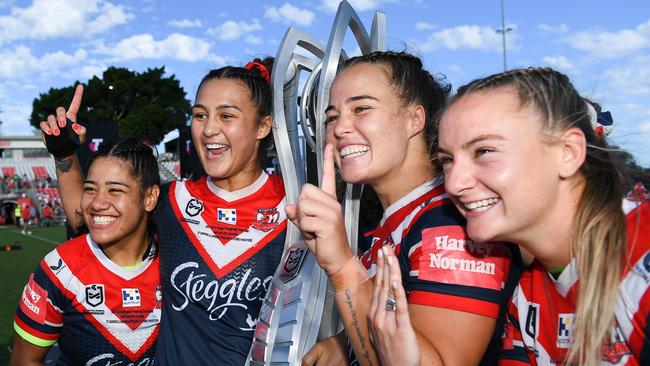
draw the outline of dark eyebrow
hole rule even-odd
[[[346,99],[345,104],[349,104],[349,103],[361,100],[368,99],[373,100],[379,102],[379,99],[375,97],[368,95],[360,95],[358,96],[353,96]],[[336,108],[332,105],[330,105],[326,108],[325,113],[326,113]]]
[[[126,184],[120,181],[105,181],[106,185],[118,185],[123,186],[127,188],[129,188],[130,187]],[[98,184],[94,181],[90,180],[86,180],[82,183],[85,184],[92,184],[96,185]]]
[[[222,109],[226,109],[231,108],[235,109],[239,111],[242,111],[239,107],[235,105],[226,104],[222,104],[216,107],[217,110]],[[199,103],[197,103],[191,108],[201,108],[207,110],[209,109],[205,106]]]
[[[480,135],[467,142],[462,145],[462,149],[466,149],[477,143],[487,140],[504,140],[504,137],[500,136],[501,135],[487,134],[483,134],[485,135]],[[450,155],[452,155],[450,152],[443,148],[439,146],[438,145],[437,152],[438,152]]]

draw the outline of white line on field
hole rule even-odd
[[[56,245],[55,246],[60,244],[59,242],[48,239],[37,235],[32,235],[34,234],[28,236],[54,245]],[[12,232],[23,235],[19,230],[12,230]]]

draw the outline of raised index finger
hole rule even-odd
[[[76,119],[77,113],[80,107],[81,102],[83,94],[83,84],[80,84],[76,86],[75,92],[69,107],[67,111],[67,117],[71,119],[73,122],[77,122]]]
[[[335,172],[333,152],[333,148],[332,144],[326,144],[324,151],[323,170],[323,174],[321,184],[321,189],[326,193],[336,199],[337,198],[336,191],[336,176]]]

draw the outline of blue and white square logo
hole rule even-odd
[[[122,307],[132,307],[141,306],[141,298],[139,289],[126,288],[128,289],[122,289]]]
[[[217,213],[217,221],[228,224],[235,225],[236,225],[237,219],[236,209],[228,209],[218,208]]]
[[[559,348],[570,348],[573,342],[572,337],[572,332],[575,322],[575,314],[571,313],[560,313],[559,316],[558,323],[557,346]]]

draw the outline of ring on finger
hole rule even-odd
[[[391,298],[388,298],[386,301],[385,308],[387,311],[391,311],[395,312],[397,307],[397,304],[395,300]]]

